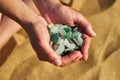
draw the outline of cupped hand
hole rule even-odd
[[[38,20],[30,24],[24,25],[27,27],[24,28],[28,35],[30,39],[31,44],[34,50],[37,54],[38,58],[42,61],[46,61],[51,63],[57,66],[60,66],[61,64],[61,56],[58,56],[55,51],[51,48],[49,44],[50,40],[50,36],[48,32],[47,25],[48,25],[44,19],[40,16]]]
[[[91,39],[91,37],[95,37],[96,35],[96,34],[93,30],[90,23],[87,20],[83,15],[76,11],[72,9],[71,8],[61,4],[58,4],[53,6],[52,4],[52,7],[44,8],[47,9],[42,11],[40,7],[38,5],[38,8],[41,12],[41,14],[45,19],[48,23],[52,23],[57,24],[57,23],[66,24],[70,26],[75,26],[76,24],[78,28],[83,34],[83,44],[81,49],[79,50],[81,51],[76,51],[68,55],[62,57],[62,61],[63,65],[61,66],[64,66],[71,63],[76,61],[80,59],[81,61],[81,59],[83,60],[87,60],[88,56],[88,50],[90,45]],[[45,7],[47,7],[46,5]]]

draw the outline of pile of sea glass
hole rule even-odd
[[[67,25],[57,24],[50,24],[48,25],[49,29],[50,39],[50,44],[53,49],[58,53],[56,54],[63,56],[72,52],[76,50],[79,50],[81,47],[83,42],[82,35],[77,29],[77,27],[71,28],[71,27]]]

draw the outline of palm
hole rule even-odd
[[[88,58],[86,58],[88,54],[87,54],[90,43],[90,37],[88,36],[94,36],[94,31],[92,31],[91,27],[88,21],[78,12],[68,7],[61,4],[59,5],[54,4],[51,6],[55,6],[53,7],[49,7],[50,5],[45,3],[45,5],[44,6],[40,6],[39,1],[37,3],[37,0],[35,2],[41,14],[48,23],[49,25],[49,23],[58,24],[65,24],[70,26],[74,26],[74,24],[77,24],[79,28],[83,29],[84,36],[82,37],[84,37],[83,44],[81,51],[80,53],[80,51],[76,51],[68,55],[61,57],[59,55],[59,58],[62,62],[61,66],[64,66],[71,63],[76,61],[82,58],[85,60]],[[52,61],[56,60],[58,57],[57,55],[55,58],[55,54],[53,53],[55,53],[50,47],[46,47],[45,45],[49,46],[47,45],[49,45],[49,38],[50,37],[47,32],[47,35],[46,35],[39,36],[43,38],[40,39],[45,38],[43,37],[49,37],[47,38],[43,39],[43,42],[46,41],[48,42],[46,44],[42,44],[43,46],[40,45],[41,48],[37,48],[39,47],[39,45],[36,49],[33,44],[33,46],[36,52],[38,51],[38,55],[39,57],[39,52],[42,51],[43,54],[46,53],[44,56],[45,59],[45,57],[49,59],[51,59],[46,61],[50,61],[51,62],[50,60],[53,59]],[[41,56],[40,58],[44,55],[40,55]],[[46,34],[45,32],[42,34]],[[50,55],[54,55],[54,57],[52,56]],[[41,30],[45,31],[42,29],[41,29]],[[38,33],[39,35],[39,32]],[[48,48],[50,49],[47,49]],[[46,51],[48,52],[45,52]],[[53,54],[50,54],[51,53]]]
[[[93,35],[92,33],[91,35],[90,28],[92,28],[88,25],[90,25],[88,21],[78,12],[66,6],[62,5],[61,5],[57,7],[50,11],[51,10],[48,10],[44,12],[42,12],[42,16],[45,18],[48,23],[52,23],[57,24],[57,23],[66,24],[70,26],[74,26],[76,24],[79,26],[77,27],[83,31],[83,39],[84,39],[83,43],[83,47],[82,47],[81,51],[83,55],[83,59],[86,60],[87,59],[87,55],[90,43],[90,37],[88,37]]]
[[[47,28],[47,23],[41,18],[40,20],[31,25],[29,25],[28,32],[27,30],[30,40],[31,44],[33,48],[37,54],[40,60],[45,61],[50,61],[46,59],[49,59],[49,54],[48,54],[51,49],[49,46],[49,42],[50,38]]]

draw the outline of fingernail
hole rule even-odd
[[[62,64],[61,59],[57,59],[52,63],[56,66],[60,66]]]
[[[93,30],[93,36],[96,36],[96,34]]]
[[[81,59],[83,56],[81,54],[79,59]]]
[[[92,26],[90,26],[90,30],[91,30],[93,36],[96,36],[96,34],[92,28]]]
[[[96,34],[93,30],[92,28],[93,37],[94,36],[96,36]]]
[[[85,56],[85,62],[88,58],[88,55]]]

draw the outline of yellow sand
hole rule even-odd
[[[93,39],[89,50],[89,58],[86,62],[80,61],[77,62],[69,66],[62,68],[58,68],[48,63],[43,62],[39,61],[32,48],[31,47],[27,37],[23,30],[20,31],[14,35],[14,36],[6,45],[0,52],[0,80],[120,80],[120,0],[74,0],[72,7],[84,14],[91,23],[93,26],[93,28],[97,34],[97,37]]]

